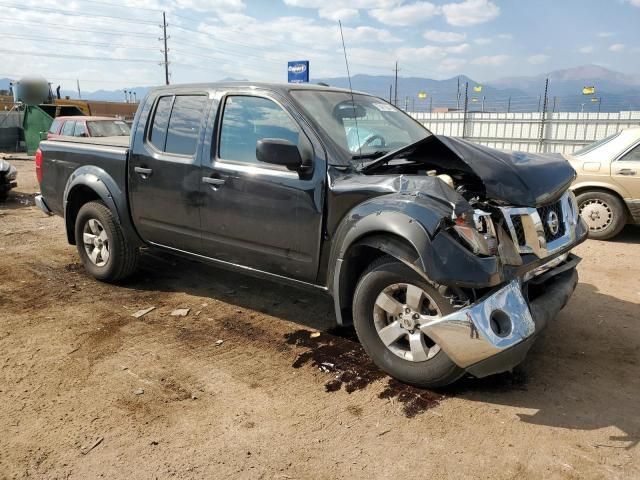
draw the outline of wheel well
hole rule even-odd
[[[600,192],[609,194],[614,196],[619,199],[624,209],[627,216],[627,222],[629,219],[631,214],[626,203],[621,195],[617,192],[615,190],[604,187],[597,186],[584,186],[573,190],[576,197],[581,194],[587,192]]]
[[[75,234],[75,224],[78,213],[81,207],[88,202],[96,200],[101,200],[100,196],[92,189],[85,185],[78,185],[72,189],[68,196],[65,215],[65,219],[67,236],[69,243],[73,245],[76,243]]]
[[[406,240],[396,235],[382,233],[384,234],[373,234],[359,239],[351,245],[343,256],[338,288],[339,288],[339,303],[341,314],[342,324],[352,324],[352,301],[358,281],[367,268],[376,260],[382,256],[389,255],[407,263],[414,263],[419,256],[413,246]]]

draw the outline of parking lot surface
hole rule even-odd
[[[468,378],[447,389],[431,392],[401,385],[374,368],[349,330],[334,330],[332,306],[328,297],[258,280],[166,255],[148,252],[136,277],[118,285],[102,284],[85,275],[73,246],[67,245],[62,218],[45,216],[32,205],[36,188],[33,162],[17,160],[19,187],[0,208],[0,474],[0,478],[263,478],[268,479],[323,478],[557,478],[561,479],[640,478],[640,227],[628,227],[615,242],[589,241],[578,247],[580,283],[569,304],[538,340],[524,364],[511,373],[479,380]],[[155,308],[137,319],[131,314],[151,307]],[[179,308],[189,309],[187,316],[171,316]]]

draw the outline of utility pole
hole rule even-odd
[[[81,92],[80,88],[79,79],[77,79],[77,85],[78,97],[79,99],[83,98],[81,96]]]
[[[465,91],[464,106],[463,121],[462,138],[466,138],[466,125],[467,121],[468,99],[468,82],[465,82]]]
[[[389,103],[392,103],[392,96],[393,86],[394,85],[390,84],[389,89]]]
[[[482,99],[482,107],[481,107],[483,114],[485,110],[485,97],[483,94]]]
[[[547,78],[545,82],[544,99],[541,118],[539,134],[539,151],[542,152],[544,151],[545,123],[546,121],[546,116],[548,105],[548,93],[549,79]]]
[[[163,32],[163,38],[160,40],[163,40],[164,48],[162,51],[164,56],[164,60],[163,64],[165,69],[165,79],[166,85],[169,85],[169,69],[168,52],[167,41],[169,37],[167,35],[167,31],[166,14],[167,13],[163,12],[163,22],[162,26]]]
[[[395,66],[395,86],[394,101],[394,105],[397,106],[398,94],[398,62],[396,59]]]
[[[553,98],[553,102],[552,113],[555,113],[556,108],[557,98],[555,95]]]
[[[507,109],[507,113],[510,113],[511,101],[511,96],[509,96],[508,99]]]

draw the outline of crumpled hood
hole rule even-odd
[[[568,189],[577,174],[568,161],[558,154],[541,154],[499,150],[475,144],[459,138],[433,135],[381,157],[363,168],[364,173],[374,171],[376,166],[406,155],[418,162],[422,154],[426,161],[439,155],[433,153],[446,149],[456,157],[477,177],[482,181],[488,198],[508,205],[533,207],[553,201]],[[446,158],[440,158],[442,164],[446,172]]]
[[[483,181],[488,197],[492,199],[519,206],[537,206],[554,200],[567,190],[577,174],[568,161],[558,154],[542,154],[512,151],[503,151],[475,144],[468,141],[456,138],[441,136],[436,137],[472,169],[475,174]]]

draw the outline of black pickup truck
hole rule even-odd
[[[467,372],[479,377],[508,370],[521,362],[540,329],[564,307],[577,283],[577,257],[569,252],[588,235],[569,187],[576,173],[561,157],[492,150],[463,140],[433,135],[416,121],[384,100],[365,94],[315,85],[236,83],[158,87],[140,104],[129,139],[113,138],[43,141],[35,158],[41,193],[35,200],[43,211],[64,216],[68,241],[75,245],[87,271],[99,280],[115,283],[134,272],[141,247],[163,249],[280,282],[327,291],[334,299],[337,324],[354,325],[363,347],[382,370],[407,383],[431,387],[449,384]]]

